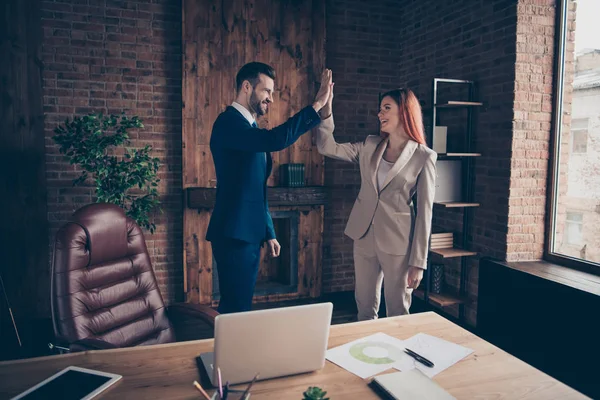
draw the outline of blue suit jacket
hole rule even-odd
[[[207,232],[206,239],[212,241],[222,238],[233,238],[252,243],[258,243],[275,237],[272,219],[268,209],[266,183],[272,167],[272,160],[269,152],[282,150],[293,144],[300,136],[320,123],[320,117],[311,106],[305,108],[281,125],[270,130],[252,127],[246,118],[231,106],[219,115],[213,126],[211,137],[210,146],[215,166],[217,182],[216,201]]]

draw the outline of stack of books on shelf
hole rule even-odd
[[[431,239],[430,248],[433,250],[438,249],[453,248],[453,232],[441,232],[439,233],[431,233]]]
[[[293,163],[291,164],[282,164],[280,167],[280,186],[289,187],[300,187],[304,186],[304,176],[305,168],[304,164],[298,163]]]

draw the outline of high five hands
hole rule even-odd
[[[312,105],[314,109],[318,112],[322,110],[328,103],[331,96],[333,84],[332,81],[332,73],[330,69],[325,69],[321,76],[321,81],[319,90]]]
[[[326,70],[329,71],[329,79],[330,91],[329,96],[327,102],[320,111],[321,119],[323,120],[329,118],[332,114],[332,103],[334,95],[333,90],[334,86],[334,82],[332,80],[332,74],[331,70]]]

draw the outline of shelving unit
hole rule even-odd
[[[459,152],[449,152],[437,155],[439,160],[448,159],[459,159],[462,163],[461,169],[462,175],[463,198],[459,201],[449,202],[434,202],[434,214],[436,209],[463,209],[463,216],[461,238],[461,243],[464,248],[458,248],[455,243],[454,248],[430,249],[429,264],[424,277],[425,286],[424,290],[418,289],[413,292],[414,296],[422,300],[427,304],[432,305],[442,310],[447,307],[459,304],[459,315],[458,320],[462,323],[464,316],[464,304],[468,302],[467,292],[468,258],[478,254],[468,249],[468,233],[470,229],[472,210],[480,205],[473,201],[474,193],[474,184],[472,174],[472,162],[482,155],[473,151],[471,143],[473,136],[473,111],[484,104],[475,100],[475,85],[474,81],[452,79],[434,78],[433,81],[431,127],[429,134],[430,146],[433,146],[433,136],[437,125],[439,109],[451,109],[462,108],[467,110],[466,132]],[[439,294],[430,292],[431,280],[431,264],[444,259],[461,258],[460,281],[458,292],[454,293],[447,289]],[[440,84],[457,85],[467,85],[468,93],[468,100],[455,100],[438,103],[438,90]]]
[[[460,295],[443,293],[439,294],[433,293],[429,293],[428,297],[429,299],[429,303],[435,306],[440,307],[446,307],[454,305],[466,303],[468,299],[465,297],[461,297]],[[425,291],[419,289],[413,292],[415,296],[422,300],[424,300]]]

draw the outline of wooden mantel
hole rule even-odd
[[[286,206],[290,207],[299,206],[308,206],[325,205],[328,201],[328,195],[325,186],[309,186],[305,187],[269,187],[267,193],[269,206]],[[214,208],[216,193],[216,188],[191,187],[186,189],[187,203],[187,208],[209,210]]]

